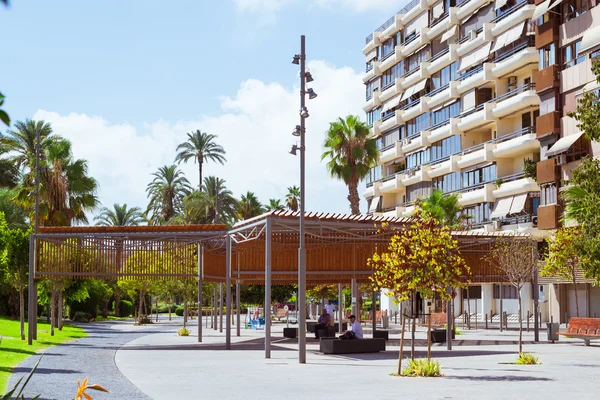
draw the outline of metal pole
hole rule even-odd
[[[447,350],[452,350],[452,341],[453,327],[452,320],[453,316],[452,309],[452,304],[450,299],[446,303],[446,322],[447,330],[446,334],[447,338]],[[452,294],[453,290],[451,287],[446,288],[448,294]]]
[[[265,238],[265,358],[271,358],[271,285],[271,244],[271,220],[267,219],[266,223]]]
[[[31,331],[33,340],[37,340],[37,285],[35,281],[35,274],[37,258],[35,255],[37,248],[37,235],[39,231],[39,174],[40,170],[39,159],[41,148],[40,130],[36,130],[36,144],[35,148],[36,152],[36,161],[35,166],[36,170],[35,177],[35,198],[34,221],[33,247],[30,248],[30,254],[33,254],[33,265],[30,264],[29,291],[33,293],[32,305],[33,315]]]
[[[213,314],[214,314],[212,319],[213,325],[213,329],[216,330],[217,330],[217,305],[218,301],[217,286],[218,285],[214,284],[213,304]]]
[[[203,287],[203,271],[204,253],[204,249],[200,242],[197,246],[197,256],[198,278],[198,294],[197,298],[198,304],[198,342],[201,343],[202,341],[202,329],[203,307],[203,295],[202,291]]]
[[[29,265],[28,288],[28,345],[33,345],[33,336],[35,316],[36,316],[33,302],[34,296],[34,258],[35,242],[34,235],[30,235],[29,256]]]
[[[216,178],[215,198],[215,214],[214,223],[217,224],[219,223],[219,178]]]
[[[222,333],[223,331],[223,283],[220,283],[219,286],[219,311],[218,309],[219,315],[219,332]]]
[[[500,323],[500,332],[504,331],[503,330],[503,325],[504,321],[503,314],[503,298],[504,296],[503,285],[501,282],[499,287],[500,297],[500,319],[499,317]]]
[[[236,334],[239,338],[241,335],[241,317],[240,296],[240,291],[241,293],[239,280],[240,279],[236,280],[236,309],[237,313],[236,326]]]
[[[377,321],[376,314],[377,309],[376,304],[377,293],[374,291],[372,291],[372,334],[375,339],[376,333],[375,335]]]
[[[338,319],[339,321],[338,330],[341,335],[343,332],[343,316],[344,306],[343,302],[342,283],[338,284]]]
[[[299,228],[300,239],[298,255],[298,297],[300,314],[298,322],[299,363],[306,363],[306,320],[305,316],[306,298],[306,265],[304,217],[305,211],[305,154],[306,150],[305,129],[305,118],[300,115],[301,139],[300,164],[300,205]],[[301,82],[300,89],[300,99],[301,111],[305,106],[305,92],[306,86],[305,82],[306,66],[305,35],[301,35],[301,42],[300,67],[300,78]]]
[[[538,272],[537,267],[534,271],[533,279],[534,289],[534,341],[539,342],[540,316],[539,311],[539,293],[538,276]]]
[[[226,237],[226,350],[231,350],[231,251],[231,238],[228,234]]]

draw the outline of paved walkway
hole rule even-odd
[[[111,390],[110,394],[92,393],[95,400],[134,398],[172,399],[177,398],[236,399],[290,399],[322,398],[324,390],[327,398],[389,398],[401,396],[406,399],[463,399],[467,398],[502,399],[512,398],[535,399],[593,398],[600,385],[600,344],[586,347],[579,341],[561,339],[559,343],[532,344],[533,333],[525,334],[525,350],[539,356],[544,364],[536,366],[521,366],[506,364],[516,359],[518,332],[471,331],[457,337],[453,351],[447,351],[444,344],[434,346],[432,356],[441,362],[444,378],[401,378],[389,376],[397,369],[398,340],[389,341],[385,353],[341,356],[326,356],[317,352],[318,344],[310,338],[306,365],[298,365],[296,340],[282,339],[282,324],[273,326],[272,359],[264,359],[263,331],[242,330],[242,338],[233,337],[233,351],[224,351],[224,334],[210,329],[204,329],[204,343],[198,345],[196,336],[178,337],[176,331],[181,321],[145,327],[134,327],[126,323],[88,325],[91,337],[50,349],[40,367],[44,370],[44,376],[33,378],[29,393],[42,393],[46,399],[72,399],[77,377],[89,376],[92,382],[101,384]],[[418,332],[417,357],[426,356],[424,332]],[[191,331],[197,332],[192,321]],[[36,360],[28,360],[28,366]]]

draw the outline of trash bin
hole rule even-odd
[[[547,327],[548,342],[549,341],[553,341],[551,342],[558,341],[559,339],[559,334],[558,336],[559,328],[559,323],[546,323]]]
[[[383,315],[382,317],[381,315],[382,328],[384,329],[388,329],[389,327],[389,317],[387,315]]]

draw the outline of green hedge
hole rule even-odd
[[[121,300],[119,303],[119,317],[125,317],[132,316],[133,314],[133,304],[131,301],[125,300]]]

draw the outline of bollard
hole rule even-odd
[[[528,309],[527,314],[527,332],[530,332],[530,312]]]
[[[485,317],[485,328],[487,331],[488,327],[488,315],[486,312]]]
[[[538,316],[539,327],[541,330],[542,326],[542,313],[540,312]]]

